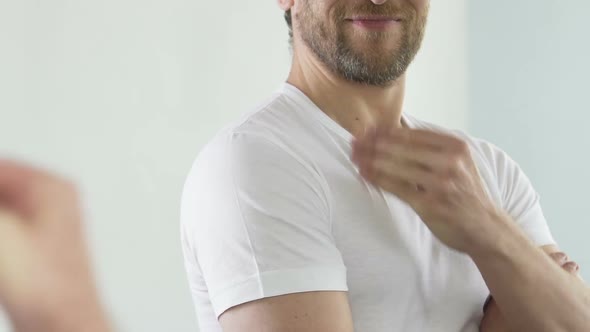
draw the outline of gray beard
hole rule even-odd
[[[335,45],[329,43],[329,37],[325,27],[320,24],[312,24],[311,29],[307,28],[302,29],[302,39],[310,49],[319,59],[325,66],[335,74],[349,81],[365,85],[382,87],[386,87],[392,85],[404,74],[419,50],[422,39],[423,33],[418,32],[417,41],[411,42],[408,34],[407,27],[403,27],[403,37],[397,51],[387,54],[388,59],[379,59],[379,61],[372,62],[361,54],[356,53],[343,34],[338,33]]]

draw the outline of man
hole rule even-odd
[[[415,17],[426,16],[427,4],[417,1],[360,3],[318,0],[310,3],[281,1],[282,8],[294,10],[296,62],[290,82],[302,88],[314,84],[305,94],[290,84],[264,108],[224,134],[231,139],[231,150],[218,149],[213,143],[203,153],[188,179],[183,212],[183,235],[189,272],[203,331],[218,331],[217,313],[226,331],[353,331],[474,331],[486,293],[481,274],[494,295],[482,323],[483,331],[586,331],[588,324],[588,290],[575,275],[578,267],[553,246],[543,247],[569,274],[558,268],[535,245],[551,243],[536,197],[524,175],[506,155],[487,143],[419,121],[399,112],[403,75],[377,90],[379,81],[356,70],[378,62],[358,61],[371,54],[357,52],[370,44],[372,52],[381,52],[391,41],[411,40],[389,23],[372,22],[370,15],[335,24],[342,32],[339,51],[331,54],[351,70],[341,78],[304,48],[302,22],[317,23],[308,27],[307,33],[317,31],[328,42],[335,31],[333,15],[398,13],[402,31],[410,31]],[[0,160],[0,303],[7,312],[17,332],[42,331],[110,332],[110,325],[100,305],[89,265],[75,189],[66,181],[27,166]],[[384,122],[378,131],[364,130],[366,122]],[[388,90],[392,103],[378,103]],[[314,78],[311,74],[325,75],[330,81]],[[350,146],[351,131],[359,138]],[[325,105],[319,110],[311,101]]]
[[[451,131],[417,119],[402,111],[406,70],[420,47],[429,9],[429,0],[279,0],[293,36],[293,62],[288,80],[267,102],[240,120],[227,126],[201,151],[187,179],[182,201],[182,239],[188,276],[202,332],[237,331],[376,332],[477,331],[480,325],[485,331],[587,331],[590,321],[590,300],[588,290],[578,278],[563,271],[547,257],[559,251],[544,220],[537,193],[516,163],[497,147],[458,131]],[[483,318],[482,307],[491,291],[492,296]]]
[[[77,194],[72,184],[54,175],[20,164],[0,159],[0,307],[9,314],[15,332],[108,332],[112,330],[104,311],[101,307],[90,270],[86,245],[84,240]],[[571,272],[576,271],[576,263],[570,262],[563,266]],[[553,255],[557,262],[563,263],[567,260],[562,253],[561,256]],[[490,326],[498,326],[498,321],[492,322]]]

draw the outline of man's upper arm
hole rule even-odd
[[[346,295],[335,295],[331,292],[347,294],[346,268],[332,235],[329,203],[322,180],[299,154],[256,133],[234,134],[222,145],[209,150],[194,166],[185,186],[182,209],[183,249],[193,268],[188,271],[198,312],[207,312],[207,319],[212,321],[226,312],[239,313],[254,310],[257,315],[265,315],[267,322],[281,316],[282,308],[288,313],[307,319],[312,323],[321,322],[314,317],[340,321],[342,308],[347,307]],[[230,319],[240,325],[248,322],[242,319]],[[226,317],[249,317],[254,315],[231,315]],[[314,307],[315,303],[324,303],[322,309]],[[294,295],[307,292],[314,295]],[[315,310],[297,312],[294,307],[303,310]],[[252,331],[268,331],[261,328]],[[263,305],[270,302],[273,306]]]
[[[484,153],[490,162],[494,171],[501,197],[500,196],[501,203],[500,207],[510,215],[533,243],[538,246],[543,246],[556,244],[549,228],[540,204],[540,197],[534,188],[530,180],[518,164],[508,155],[502,150],[490,143],[486,143],[481,146]]]
[[[243,304],[229,309],[219,317],[224,332],[286,332],[354,332],[349,303],[346,292],[304,292],[267,298]]]

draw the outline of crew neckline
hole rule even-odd
[[[289,83],[285,82],[279,87],[278,92],[286,95],[305,105],[305,109],[310,111],[311,114],[326,127],[334,132],[344,139],[350,142],[354,138],[352,134],[324,112],[308,97],[300,90],[296,87]],[[402,111],[401,116],[402,119],[409,128],[414,129],[415,126],[411,118]]]

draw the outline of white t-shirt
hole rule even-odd
[[[489,292],[476,266],[467,255],[450,249],[437,240],[411,208],[396,197],[365,182],[351,160],[351,134],[321,111],[299,89],[285,83],[265,104],[222,130],[200,152],[185,183],[181,212],[182,243],[190,286],[202,332],[222,331],[217,319],[225,310],[237,305],[262,298],[307,291],[348,291],[356,332],[476,332],[482,316],[482,306]],[[539,197],[518,165],[497,147],[463,133],[442,128],[403,114],[406,125],[457,135],[467,141],[486,187],[493,200],[513,217],[535,244],[540,246],[554,243],[539,204]]]

